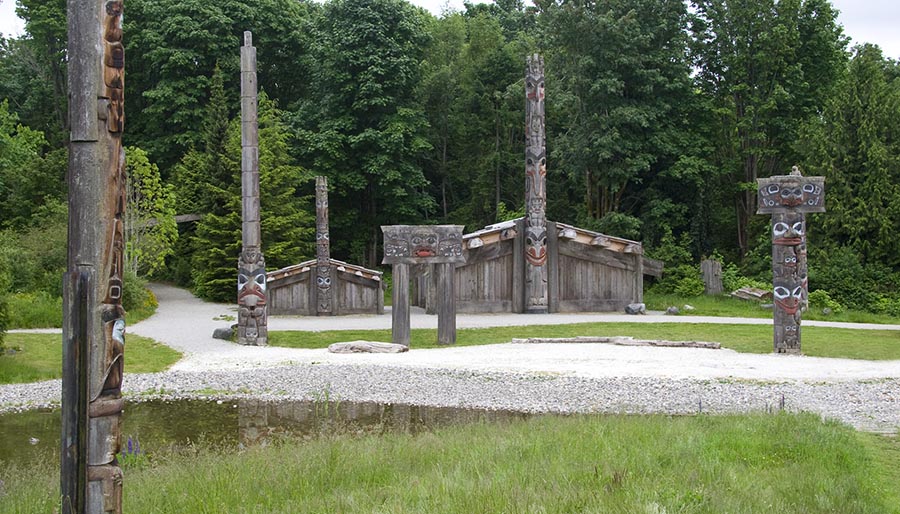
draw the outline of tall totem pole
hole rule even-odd
[[[772,214],[771,230],[773,245],[772,257],[774,313],[774,352],[799,354],[801,350],[801,340],[800,327],[802,310],[806,307],[808,291],[807,256],[805,213],[825,212],[824,197],[824,177],[802,177],[799,168],[794,167],[790,175],[758,179],[758,214]]]
[[[125,312],[122,306],[124,249],[124,219],[126,199],[125,155],[122,144],[124,121],[124,53],[122,24],[123,4],[121,0],[68,0],[68,49],[70,144],[68,181],[69,208],[67,273],[64,278],[63,371],[61,459],[62,512],[122,513],[122,472],[115,457],[120,450],[123,401],[121,393],[124,359]]]
[[[259,159],[258,140],[256,50],[252,45],[252,33],[247,30],[244,34],[244,44],[241,48],[241,98],[242,142],[242,249],[238,263],[238,343],[246,345],[267,345],[267,305],[265,261],[261,248],[259,185]]]
[[[528,57],[525,76],[526,102],[526,174],[525,261],[525,313],[548,313],[547,229],[546,214],[546,168],[544,90],[544,67],[543,58],[537,54]]]
[[[328,211],[328,200],[327,179],[323,176],[316,176],[316,255],[317,259],[316,274],[316,298],[317,304],[316,309],[317,315],[333,315],[332,277],[330,259],[330,245]]]

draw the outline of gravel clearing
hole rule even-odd
[[[203,397],[314,400],[327,394],[329,398],[350,401],[564,413],[661,413],[674,414],[768,412],[780,409],[814,412],[868,431],[896,433],[900,427],[900,361],[866,361],[773,355],[740,354],[732,351],[688,348],[627,347],[595,343],[510,344],[418,350],[400,354],[331,354],[324,350],[244,347],[211,338],[212,330],[234,322],[217,318],[228,315],[229,306],[201,302],[184,291],[166,286],[153,286],[161,304],[158,313],[128,331],[157,339],[187,354],[172,370],[153,374],[126,374],[124,393],[133,398]],[[0,386],[0,413],[58,404],[61,384],[57,381]],[[544,316],[488,316],[493,324],[549,324]],[[358,327],[368,317],[329,318],[330,329]],[[321,318],[306,319],[312,325],[323,323]],[[565,315],[571,321],[595,321]],[[671,317],[658,316],[659,321],[672,321]]]

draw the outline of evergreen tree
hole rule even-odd
[[[262,248],[268,269],[276,269],[303,261],[314,253],[315,218],[311,212],[311,200],[301,194],[300,187],[313,177],[296,164],[288,151],[288,132],[281,119],[282,115],[265,93],[260,93],[258,107],[261,226]],[[206,193],[217,199],[217,205],[205,214],[198,224],[193,241],[192,274],[195,291],[199,296],[218,301],[233,301],[236,282],[236,266],[241,247],[241,137],[239,120],[235,120],[229,125],[225,147],[220,161],[231,174],[227,181],[209,185]]]
[[[865,264],[881,263],[900,269],[900,240],[895,235],[900,222],[900,128],[896,125],[900,115],[900,65],[884,58],[879,47],[865,45],[857,48],[835,96],[826,104],[824,115],[810,123],[797,147],[805,156],[804,174],[821,174],[826,176],[828,213],[816,217],[815,226],[824,232],[828,244],[852,248]]]

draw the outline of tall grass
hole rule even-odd
[[[416,435],[396,434],[357,437],[342,434],[306,443],[290,442],[264,448],[255,447],[236,454],[199,450],[190,455],[161,457],[125,473],[125,511],[132,513],[263,513],[286,512],[323,513],[458,513],[579,512],[780,513],[785,512],[900,513],[900,483],[891,480],[900,444],[895,438],[874,443],[847,427],[809,415],[770,415],[671,418],[663,416],[631,417],[618,416],[542,417],[522,422],[461,426]],[[0,504],[0,512],[50,512],[55,505],[57,482],[49,469],[0,471],[8,493]]]
[[[0,384],[32,382],[60,378],[62,366],[62,340],[60,334],[38,334],[8,333],[5,337],[5,346],[14,351],[0,356]],[[126,372],[135,373],[145,373],[163,371],[181,358],[181,353],[152,339],[132,334],[127,336],[126,359]]]

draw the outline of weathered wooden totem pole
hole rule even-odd
[[[317,315],[330,315],[334,312],[333,305],[332,282],[330,256],[330,245],[328,211],[328,200],[327,179],[323,176],[316,176],[316,256],[317,260],[316,271],[316,281]]]
[[[808,291],[805,213],[825,212],[824,197],[824,177],[802,177],[798,167],[794,167],[790,175],[758,179],[758,214],[772,214],[771,226],[773,246],[772,261],[773,271],[774,323],[774,352],[779,353],[799,354],[801,350],[801,336],[800,332],[801,314],[807,303]]]
[[[544,67],[543,58],[537,54],[528,57],[525,76],[526,102],[526,171],[525,264],[525,313],[547,313],[548,309],[547,225],[545,209],[546,205],[546,168],[544,90]]]
[[[126,199],[125,155],[122,144],[124,121],[124,53],[122,24],[123,4],[121,0],[68,0],[68,49],[70,144],[68,181],[69,209],[67,271],[64,279],[63,370],[61,460],[61,512],[120,513],[122,509],[122,472],[116,458],[120,450],[123,401],[121,393],[124,359],[125,312],[122,306],[124,249],[124,219]]]
[[[381,227],[384,235],[384,255],[383,264],[392,264],[393,276],[392,309],[392,342],[406,346],[410,345],[410,327],[409,264],[434,264],[436,268],[437,284],[438,344],[454,344],[456,340],[456,319],[455,265],[466,262],[462,250],[462,237],[463,225],[423,225],[419,226],[395,225]]]
[[[246,345],[267,345],[267,305],[265,261],[261,248],[259,185],[259,166],[257,100],[256,49],[252,45],[252,33],[247,30],[244,34],[244,44],[241,48],[241,94],[242,150],[242,250],[238,262],[238,343]]]

